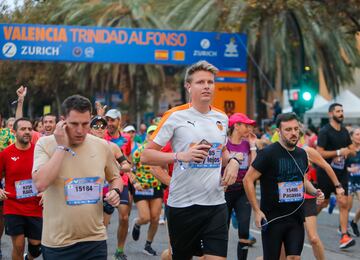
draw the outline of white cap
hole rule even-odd
[[[105,115],[105,117],[109,117],[113,119],[119,119],[117,118],[121,119],[121,115],[120,111],[119,111],[116,109],[110,109]]]
[[[130,125],[126,126],[123,130],[123,132],[127,132],[125,133],[132,131],[136,132],[135,127],[133,125]]]

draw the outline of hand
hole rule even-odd
[[[341,196],[345,194],[345,192],[343,188],[342,187],[338,187],[337,189],[336,187],[336,195],[340,195]]]
[[[228,186],[234,184],[236,180],[238,175],[238,171],[240,166],[238,162],[237,161],[233,159],[234,160],[230,160],[225,169],[224,172],[223,177],[222,175],[221,185],[226,186]]]
[[[108,202],[111,206],[116,207],[120,204],[120,197],[118,193],[114,190],[110,190],[112,191],[107,192],[105,196],[104,200]]]
[[[256,227],[260,229],[262,228],[261,225],[261,220],[263,219],[267,220],[265,214],[260,210],[257,212],[255,212],[255,223]]]
[[[210,145],[204,144],[197,144],[193,146],[189,148],[190,149],[186,152],[181,152],[177,154],[177,157],[180,161],[187,162],[193,161],[194,162],[200,163],[204,161],[208,155],[208,151],[211,147]]]
[[[43,192],[41,192],[37,194],[37,197],[40,197],[39,205],[42,206],[43,204]]]
[[[27,93],[27,87],[22,86],[16,90],[16,92],[18,97],[18,101],[24,101],[24,99]]]
[[[100,102],[98,101],[95,102],[95,106],[97,113],[97,115],[102,116],[106,115],[105,114],[105,110],[106,112],[107,105],[102,106]]]
[[[137,183],[133,184],[134,188],[139,191],[143,191],[143,189],[140,183],[139,182],[135,182]]]
[[[346,158],[348,157],[348,156],[351,152],[352,151],[348,148],[341,148],[340,150],[340,154]]]
[[[8,199],[7,195],[9,194],[11,194],[3,189],[0,189],[0,199],[1,201],[4,200]]]
[[[317,192],[316,199],[316,204],[318,205],[322,204],[325,198],[324,193],[319,189],[317,189],[316,194]]]
[[[248,141],[249,141],[251,147],[254,147],[256,145],[257,137],[253,132],[250,132],[248,137]]]
[[[66,132],[66,130],[67,126],[65,121],[63,120],[62,120],[58,122],[55,129],[54,134],[55,139],[58,145],[61,145],[67,147],[69,146],[69,141],[68,136]]]

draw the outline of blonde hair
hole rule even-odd
[[[185,83],[191,83],[193,74],[198,71],[207,71],[213,74],[214,76],[215,77],[219,70],[215,66],[208,62],[204,60],[201,60],[187,68],[185,75]]]

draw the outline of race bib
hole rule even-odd
[[[351,176],[360,176],[360,164],[356,163],[357,164],[351,164],[351,167],[356,167],[356,171],[351,173]]]
[[[66,203],[69,205],[94,204],[96,204],[100,200],[101,196],[102,181],[101,181],[100,177],[88,177],[86,178],[70,178],[65,180],[65,189]]]
[[[38,192],[36,188],[34,183],[33,183],[32,179],[27,179],[29,180],[23,180],[17,181],[15,182],[16,194],[16,198],[19,199],[27,198],[36,196]]]
[[[304,197],[304,193],[303,182],[301,181],[295,181],[291,182],[284,182],[278,183],[279,198],[279,202],[282,203],[297,202],[302,201]]]
[[[155,189],[152,188],[143,190],[142,191],[138,190],[135,191],[135,195],[146,196],[153,196],[154,194],[154,190]]]
[[[190,168],[218,168],[220,167],[222,152],[222,145],[219,143],[214,143],[210,149],[209,150],[207,158],[202,162],[201,163],[191,162],[189,164]]]
[[[342,156],[338,157],[333,158],[333,159],[331,163],[331,167],[335,169],[342,170],[344,169],[345,165],[345,158]]]

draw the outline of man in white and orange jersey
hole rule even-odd
[[[164,165],[175,162],[174,170],[170,185],[170,190],[168,202],[169,210],[168,226],[173,259],[191,259],[193,255],[200,256],[204,255],[205,259],[225,259],[227,255],[228,232],[227,227],[227,210],[224,195],[224,186],[233,184],[236,179],[240,161],[236,157],[230,158],[229,153],[226,149],[228,118],[224,113],[211,106],[215,87],[215,76],[218,71],[213,65],[205,61],[200,61],[188,68],[185,77],[185,87],[188,91],[191,99],[190,103],[174,108],[166,112],[141,157],[142,163],[150,165]],[[166,145],[170,140],[174,153],[160,152],[161,148]],[[221,166],[227,166],[223,177],[221,177]]]

